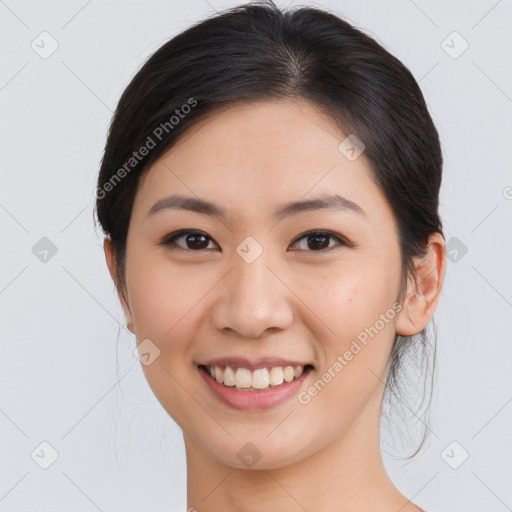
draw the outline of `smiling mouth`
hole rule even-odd
[[[308,364],[304,366],[277,366],[269,368],[260,368],[252,370],[246,368],[226,366],[213,366],[199,365],[200,370],[206,373],[208,377],[227,387],[244,392],[259,392],[280,387],[297,379],[303,375],[308,373],[313,369],[312,365]]]

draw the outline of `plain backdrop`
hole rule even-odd
[[[115,2],[111,0],[0,1],[1,64],[0,69],[1,147],[0,219],[2,238],[0,277],[0,512],[186,511],[186,467],[181,432],[155,399],[132,352],[136,340],[124,327],[124,318],[104,261],[101,232],[93,224],[94,189],[108,126],[119,96],[144,61],[168,39],[201,18],[239,2],[214,0]],[[409,465],[399,458],[408,452],[395,445],[394,454],[386,450],[385,464],[398,489],[428,511],[501,512],[512,510],[512,265],[512,167],[510,155],[512,136],[512,1],[328,0],[311,5],[328,8],[374,37],[406,65],[419,82],[440,135],[445,162],[440,204],[449,256],[445,285],[435,318],[438,328],[438,379],[428,445]],[[277,2],[281,7],[300,4]]]

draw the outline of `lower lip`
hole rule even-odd
[[[200,375],[218,399],[225,404],[233,408],[246,411],[263,410],[279,405],[298,393],[300,387],[311,371],[312,367],[299,377],[288,383],[284,383],[276,387],[265,390],[257,391],[242,391],[238,390],[234,387],[229,387],[219,383],[211,377],[204,367],[198,367]]]

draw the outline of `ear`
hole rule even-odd
[[[135,332],[132,315],[129,307],[122,293],[121,292],[117,282],[116,266],[112,244],[110,237],[106,237],[104,240],[104,249],[107,266],[111,277],[116,287],[121,305],[123,309],[128,329],[135,335]]]
[[[399,314],[396,325],[396,333],[402,336],[411,336],[420,332],[424,329],[433,315],[438,303],[446,269],[446,245],[443,236],[438,233],[434,233],[429,237],[428,252],[424,258],[415,258],[416,280],[411,275],[408,279],[408,285],[407,294],[403,302],[403,308]]]

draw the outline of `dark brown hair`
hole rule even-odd
[[[403,271],[400,299],[404,298],[408,276],[414,276],[413,257],[426,255],[430,234],[443,232],[438,207],[442,170],[442,156],[438,133],[430,116],[420,88],[408,69],[376,41],[336,15],[317,8],[305,7],[282,11],[269,1],[236,7],[199,22],[171,39],[158,49],[137,72],[121,96],[111,123],[98,178],[96,207],[97,217],[105,234],[112,239],[117,271],[117,287],[122,292],[126,289],[124,280],[126,241],[132,208],[139,180],[145,169],[174,144],[178,137],[199,120],[234,102],[286,98],[298,98],[308,100],[327,114],[345,135],[354,134],[365,144],[364,154],[370,164],[373,178],[387,198],[397,222]],[[423,331],[414,337],[396,336],[386,382],[387,402],[391,393],[400,399],[396,392],[402,380],[403,359],[419,349],[422,370],[435,368],[435,344]],[[425,371],[433,380],[433,371]]]

